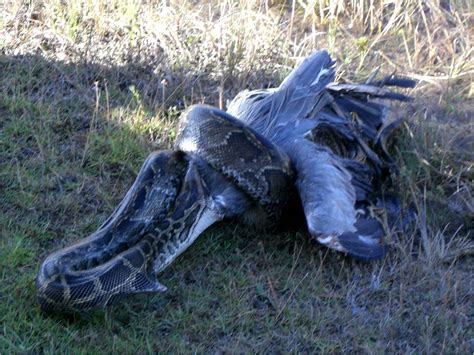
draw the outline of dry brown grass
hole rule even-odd
[[[220,352],[343,352],[472,353],[474,344],[472,232],[474,212],[473,188],[474,114],[473,6],[470,0],[345,0],[241,1],[219,0],[198,2],[118,0],[108,1],[6,1],[0,4],[0,194],[3,208],[0,223],[0,352]],[[418,86],[409,93],[415,97],[414,103],[395,110],[408,119],[394,149],[402,171],[395,184],[405,204],[418,210],[415,226],[405,234],[394,236],[394,251],[383,261],[366,265],[342,258],[309,243],[307,234],[283,232],[279,235],[263,234],[256,238],[253,232],[229,225],[212,229],[160,279],[171,289],[165,296],[133,299],[110,310],[72,320],[43,317],[34,303],[33,279],[40,261],[50,250],[93,231],[112,209],[131,182],[148,150],[170,148],[175,135],[175,124],[180,111],[191,103],[204,102],[222,107],[241,89],[276,86],[296,62],[317,48],[327,48],[338,61],[338,79],[363,80],[378,66],[381,73],[397,72],[418,79]]]

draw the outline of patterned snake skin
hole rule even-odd
[[[37,277],[37,298],[42,308],[47,311],[72,312],[85,311],[111,304],[122,296],[135,293],[166,291],[165,287],[156,280],[156,274],[165,268],[180,254],[212,223],[238,212],[231,204],[235,204],[235,199],[240,199],[239,204],[253,205],[269,218],[278,218],[292,183],[292,171],[289,158],[266,139],[224,112],[210,107],[201,105],[191,107],[181,117],[175,151],[166,151],[154,153],[148,157],[139,173],[135,182],[111,217],[91,236],[73,245],[52,254],[43,262]]]

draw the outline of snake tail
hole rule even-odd
[[[95,233],[79,242],[63,249],[59,250],[48,256],[41,266],[36,280],[37,292],[37,299],[42,309],[47,312],[56,311],[68,313],[86,311],[110,305],[127,294],[162,292],[167,289],[156,280],[156,273],[162,270],[180,254],[210,225],[222,217],[210,207],[207,188],[195,161],[183,152],[165,151],[151,154],[143,165],[136,180],[115,211]]]

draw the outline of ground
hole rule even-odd
[[[89,1],[6,1],[0,4],[0,199],[0,353],[144,353],[153,352],[374,353],[473,353],[474,345],[473,176],[474,61],[472,44],[474,23],[472,3],[468,0],[436,1],[263,1],[143,2],[135,0]],[[414,97],[413,103],[395,106],[394,114],[406,118],[392,150],[401,169],[391,189],[401,194],[404,207],[414,207],[418,216],[409,231],[391,236],[392,250],[385,259],[371,263],[357,262],[315,244],[304,230],[257,232],[235,224],[218,225],[210,229],[158,279],[170,289],[162,295],[133,297],[113,307],[86,315],[64,316],[42,314],[35,302],[34,277],[45,255],[94,231],[119,202],[149,152],[172,147],[179,113],[190,104],[203,102],[223,108],[242,89],[276,86],[295,64],[316,48],[327,48],[337,61],[338,80],[364,81],[377,66],[381,75],[395,72],[417,79],[417,88],[406,92]]]

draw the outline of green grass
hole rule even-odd
[[[192,352],[403,353],[472,353],[474,349],[472,229],[473,205],[472,118],[473,114],[472,7],[469,1],[451,1],[441,4],[407,1],[369,7],[369,1],[306,1],[261,3],[219,0],[196,5],[177,2],[169,6],[130,1],[91,2],[33,2],[7,1],[0,8],[0,129],[0,353],[188,353]],[[132,182],[148,152],[172,147],[179,113],[190,104],[204,102],[221,107],[244,87],[257,88],[277,85],[296,62],[316,48],[328,48],[338,61],[338,78],[363,81],[377,65],[383,73],[397,72],[417,78],[418,87],[409,92],[416,100],[395,110],[408,118],[393,149],[401,170],[395,183],[405,206],[415,206],[419,217],[411,231],[393,237],[393,250],[384,260],[366,264],[351,260],[314,244],[304,230],[256,232],[234,224],[217,225],[208,231],[158,278],[169,290],[159,295],[133,297],[110,308],[87,315],[48,316],[40,312],[35,300],[34,278],[42,260],[49,252],[92,233],[115,207]]]

